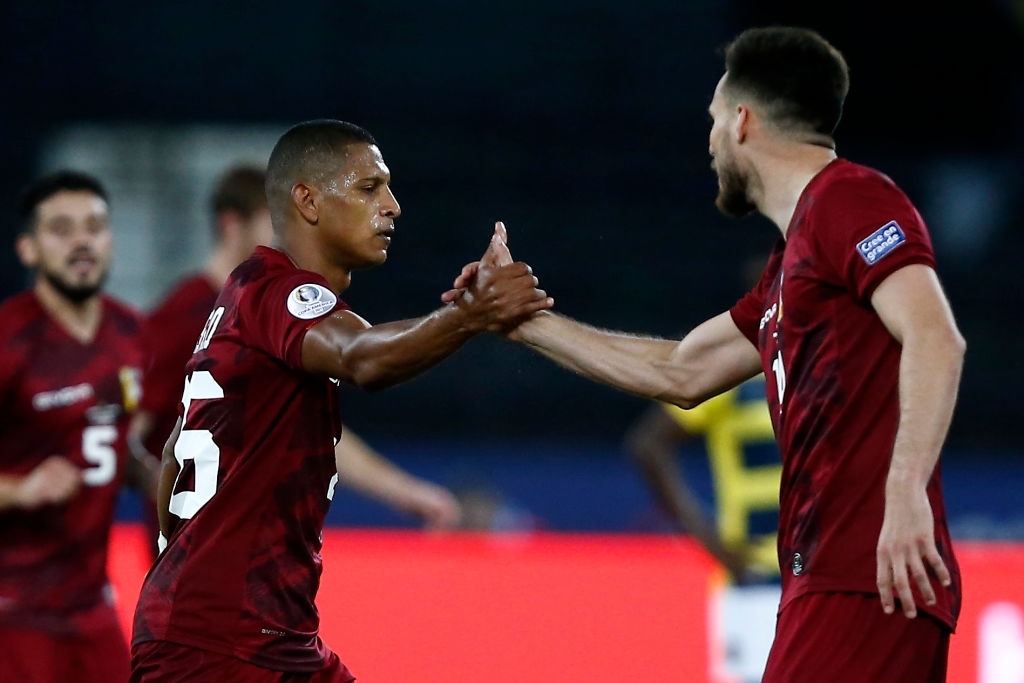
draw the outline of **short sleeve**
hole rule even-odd
[[[349,306],[339,299],[323,277],[309,271],[297,270],[280,276],[269,278],[251,291],[241,304],[240,316],[247,343],[282,361],[291,368],[301,370],[302,343],[306,333],[311,327],[331,314],[341,310],[348,310]]]
[[[780,238],[777,242],[770,256],[763,272],[756,286],[740,299],[729,311],[730,315],[740,331],[756,348],[758,344],[758,335],[760,327],[760,319],[764,312],[764,303],[767,299],[770,288],[780,268],[785,247],[785,242]]]
[[[864,305],[870,305],[870,299],[876,287],[887,277],[899,269],[912,264],[923,264],[935,268],[935,258],[929,234],[922,218],[905,194],[888,177],[879,174],[869,177],[852,178],[833,184],[816,209],[827,211],[828,215],[819,221],[829,229],[818,231],[814,239],[820,256],[842,285]]]

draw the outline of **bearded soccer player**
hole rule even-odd
[[[782,595],[774,640],[763,682],[937,683],[946,679],[949,642],[961,605],[960,577],[946,521],[938,461],[955,406],[965,347],[937,275],[932,246],[924,221],[905,194],[886,175],[837,156],[834,137],[849,85],[847,64],[841,53],[816,32],[792,26],[745,30],[725,50],[725,68],[711,100],[709,150],[719,182],[718,207],[729,216],[758,211],[777,225],[781,235],[757,285],[730,310],[707,320],[677,342],[601,330],[546,312],[522,324],[512,335],[549,358],[581,374],[629,392],[690,408],[762,372],[767,378],[767,398],[782,462],[778,551],[782,578]],[[442,298],[455,301],[474,275],[471,263]]]
[[[143,395],[129,434],[142,444],[139,457],[160,453],[176,422],[186,365],[207,319],[214,308],[218,293],[232,271],[258,247],[272,243],[273,231],[265,191],[265,170],[249,165],[236,165],[227,169],[218,180],[210,200],[213,229],[213,246],[202,268],[181,278],[147,317],[144,332],[147,362],[143,376]],[[418,516],[430,528],[443,529],[455,527],[461,516],[460,506],[454,495],[445,488],[413,476],[372,448],[346,426],[336,449],[339,483],[397,509]],[[157,539],[155,512],[152,512],[153,540]]]
[[[125,480],[154,489],[155,477],[127,454],[126,426],[139,396],[138,378],[142,359],[138,341],[140,321],[132,309],[101,292],[112,252],[107,193],[96,179],[76,172],[60,172],[40,179],[23,194],[24,232],[16,239],[20,260],[36,274],[33,289],[10,298],[0,306],[0,340],[0,446],[0,678],[21,683],[114,683],[128,679],[128,649],[118,622],[106,570],[108,545],[118,488]]]
[[[334,444],[341,430],[337,383],[344,382],[366,389],[380,389],[409,379],[443,360],[480,331],[506,332],[529,316],[552,305],[526,263],[511,263],[504,242],[495,234],[482,260],[480,275],[464,297],[425,316],[371,326],[340,299],[355,270],[384,263],[401,210],[390,187],[390,174],[374,138],[360,127],[340,121],[320,120],[294,125],[277,143],[268,162],[266,190],[275,236],[274,248],[262,247],[235,269],[222,289],[188,363],[181,417],[165,449],[158,511],[167,545],[146,577],[137,607],[132,644],[132,680],[137,682],[272,681],[339,683],[355,679],[319,638],[315,599],[321,572],[321,532],[336,474]]]

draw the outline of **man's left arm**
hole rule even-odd
[[[911,585],[915,583],[927,605],[937,601],[929,579],[929,571],[934,572],[944,586],[950,584],[950,574],[936,547],[933,515],[926,489],[936,465],[952,419],[966,346],[934,269],[916,263],[897,270],[879,284],[870,300],[885,326],[902,347],[899,372],[899,396],[900,418],[885,490],[885,513],[877,548],[877,583],[885,613],[894,612],[894,590],[908,619],[917,615]]]

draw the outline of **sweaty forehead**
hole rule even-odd
[[[379,177],[390,178],[390,172],[384,161],[379,148],[375,145],[364,143],[354,143],[347,146],[343,157],[339,175],[345,178],[351,177],[356,180],[373,177]]]

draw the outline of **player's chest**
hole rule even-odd
[[[26,361],[16,390],[18,395],[17,405],[30,414],[54,422],[85,417],[91,422],[109,423],[124,412],[133,411],[140,397],[141,357],[135,345],[114,343],[96,343],[86,346],[56,335],[42,343],[35,345]]]

